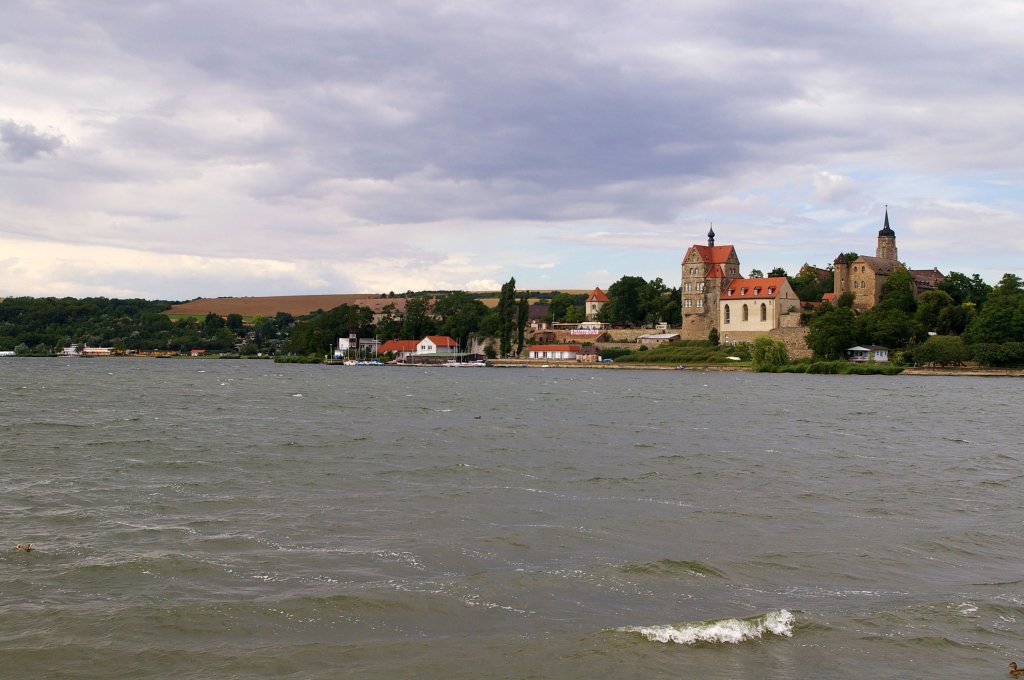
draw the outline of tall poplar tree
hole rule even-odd
[[[502,286],[497,310],[498,314],[498,333],[501,357],[512,355],[512,337],[517,313],[515,295],[515,280],[513,276],[507,283]]]

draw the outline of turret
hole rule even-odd
[[[876,258],[894,262],[898,261],[896,244],[895,239],[895,232],[891,229],[886,205],[886,208],[883,228],[878,233],[878,237],[876,251]]]
[[[713,230],[713,223],[707,235],[708,237],[708,246],[713,248],[715,244],[714,240],[715,238],[715,234]]]

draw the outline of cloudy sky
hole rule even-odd
[[[887,204],[901,259],[914,267],[977,273],[993,283],[1005,272],[1024,273],[1024,4],[1018,0],[861,2],[709,0],[408,1],[120,0],[4,0],[0,36],[0,294],[163,298],[495,288],[514,275],[520,289],[604,287],[626,274],[678,284],[682,254],[714,225],[719,244],[735,244],[744,270],[830,263],[841,250],[872,254]]]

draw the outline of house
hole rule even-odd
[[[207,349],[193,349],[189,352],[191,357],[202,357],[207,353]]]
[[[719,301],[720,333],[732,333],[746,331],[768,332],[782,325],[782,316],[793,312],[800,313],[801,303],[786,277],[769,277],[749,279],[740,278],[730,281],[723,291]]]
[[[459,347],[457,342],[448,336],[427,336],[419,341],[415,354],[420,355],[454,354],[458,353]]]
[[[596,287],[587,297],[585,303],[585,316],[588,321],[595,321],[602,307],[609,302],[609,297],[598,287]]]
[[[856,362],[865,362],[869,361],[882,362],[888,362],[889,358],[889,352],[888,348],[876,345],[865,345],[852,347],[846,350],[846,356],[848,360]]]
[[[638,336],[637,343],[642,346],[652,348],[672,342],[680,339],[679,333],[659,333],[657,334],[646,334]]]
[[[377,351],[380,353],[394,353],[396,361],[403,362],[408,356],[416,354],[419,342],[415,340],[389,340],[381,344]]]
[[[576,361],[582,363],[597,363],[601,361],[601,358],[599,352],[596,347],[592,345],[588,345],[581,348],[577,354]]]
[[[575,361],[581,349],[579,345],[535,345],[528,348],[528,359],[555,360]]]

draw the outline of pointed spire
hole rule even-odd
[[[714,242],[715,234],[713,230],[713,223],[711,223],[711,227],[708,233],[708,246],[713,248]]]
[[[894,231],[891,229],[888,215],[887,204],[885,208],[885,213],[884,224],[883,229],[879,231],[879,236],[885,236],[894,237],[895,235]]]

